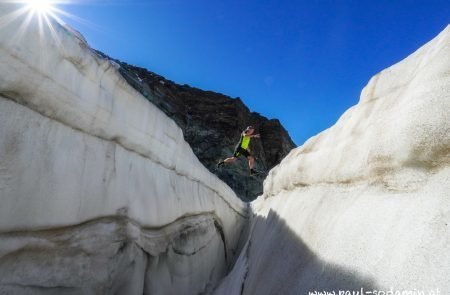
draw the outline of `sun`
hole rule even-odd
[[[54,9],[54,1],[50,0],[26,0],[25,2],[29,10],[40,15],[46,15],[51,14],[51,13]]]
[[[5,15],[0,15],[0,29],[19,19],[21,20],[14,35],[14,40],[20,40],[25,33],[29,28],[38,29],[39,36],[43,41],[49,34],[56,44],[60,44],[60,34],[58,32],[58,28],[65,27],[67,32],[67,25],[66,20],[71,19],[86,25],[92,26],[93,24],[64,10],[61,6],[74,5],[89,0],[0,0],[0,3],[6,2],[13,4],[18,4],[16,9]]]

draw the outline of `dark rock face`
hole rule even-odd
[[[253,200],[264,191],[262,185],[265,177],[265,173],[255,176],[250,176],[247,160],[242,157],[233,164],[217,169],[216,165],[218,161],[232,155],[241,133],[247,125],[256,126],[256,133],[262,134],[260,139],[252,139],[250,148],[256,159],[255,168],[261,171],[267,171],[279,163],[295,146],[289,135],[277,119],[270,120],[257,113],[249,111],[240,98],[232,98],[215,92],[205,91],[185,85],[179,85],[145,69],[126,64],[117,60],[112,60],[120,65],[120,72],[129,83],[133,87],[157,106],[176,122],[182,129],[186,140],[191,146],[194,152],[201,162],[213,173],[228,184],[242,200],[247,201]],[[110,58],[102,53],[98,52],[102,57]]]

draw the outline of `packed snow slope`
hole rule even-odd
[[[252,221],[252,230],[246,246],[233,270],[216,291],[221,294],[308,294],[308,292],[361,290],[369,292],[384,290],[418,292],[424,291],[428,294],[450,294],[450,33],[449,26],[441,34],[406,59],[374,76],[362,92],[359,103],[347,111],[334,126],[307,141],[303,146],[294,150],[265,179],[264,192],[252,205],[255,214]]]
[[[117,65],[97,55],[77,32],[53,23],[53,33],[45,24],[42,33],[35,18],[26,26],[26,15],[15,17],[20,6],[0,3],[0,294],[188,294],[209,293],[226,273],[238,251],[240,234],[247,221],[247,208],[225,184],[207,170],[196,158],[178,126],[155,106],[128,85],[118,72]]]

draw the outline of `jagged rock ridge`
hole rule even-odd
[[[250,177],[246,160],[242,158],[234,165],[217,170],[216,165],[218,160],[232,155],[234,147],[239,139],[240,133],[247,125],[253,125],[261,135],[261,140],[253,140],[252,149],[257,159],[256,166],[259,170],[268,171],[280,162],[295,146],[288,133],[277,118],[270,120],[256,112],[250,112],[240,98],[233,98],[210,91],[205,91],[185,85],[179,85],[145,69],[127,64],[118,60],[114,60],[120,67],[119,71],[132,86],[156,105],[175,121],[183,130],[184,136],[198,158],[209,170],[217,175],[223,180],[245,201],[250,201],[262,194],[262,186],[265,175]],[[103,53],[96,51],[103,57],[110,58]]]

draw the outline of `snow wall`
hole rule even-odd
[[[19,4],[0,4],[0,294],[188,294],[209,293],[227,272],[239,250],[239,238],[247,221],[247,206],[238,199],[230,188],[204,168],[185,141],[181,130],[174,122],[127,84],[118,72],[117,65],[96,55],[79,34],[54,22],[52,31],[45,22],[41,30],[35,17],[27,24],[27,15]]]
[[[345,112],[334,126],[307,141],[304,145],[294,150],[276,167],[271,171],[264,184],[264,194],[252,203],[253,213],[250,236],[232,272],[222,283],[216,294],[414,294],[450,294],[450,31],[449,26],[441,34],[406,59],[374,76],[362,92],[359,103]]]

